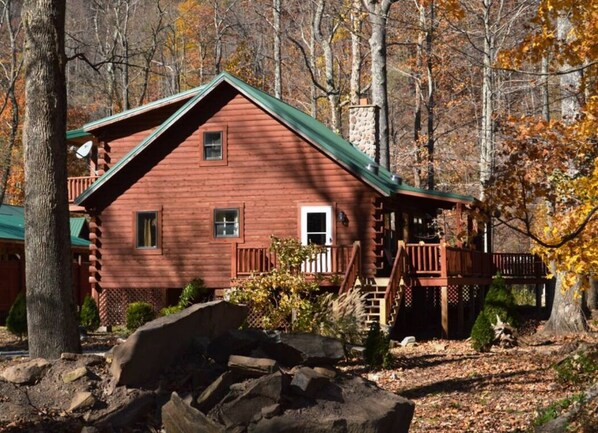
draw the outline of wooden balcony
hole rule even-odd
[[[80,206],[76,206],[74,203],[75,199],[95,182],[98,176],[83,176],[81,177],[69,177],[67,180],[68,195],[69,209],[72,212],[79,212],[84,211],[84,208]]]
[[[301,270],[319,280],[322,285],[332,285],[337,286],[342,283],[348,270],[355,268],[359,263],[355,258],[355,245],[334,245],[322,247],[323,251],[301,265]],[[245,278],[253,274],[268,272],[278,267],[279,260],[275,252],[270,251],[268,247],[250,247],[233,243],[231,254],[231,279]]]
[[[545,282],[547,273],[546,267],[538,256],[526,253],[487,253],[465,249],[450,247],[445,244],[405,244],[408,268],[404,272],[414,286],[438,286],[466,284],[488,284],[492,278],[499,273],[511,284],[535,284]]]
[[[498,272],[511,284],[538,284],[546,281],[547,269],[538,256],[524,253],[490,253],[450,247],[442,243],[437,244],[402,244],[400,249],[403,253],[400,269],[393,268],[409,286],[422,286],[435,287],[451,285],[465,285],[470,284],[487,285]],[[359,243],[352,245],[337,245],[324,247],[324,251],[302,265],[302,271],[328,281],[337,281],[342,291],[348,289],[346,280],[350,280],[350,286],[357,280],[360,267]],[[268,272],[278,267],[278,257],[266,247],[251,247],[233,243],[231,254],[231,279],[243,278],[256,273]]]

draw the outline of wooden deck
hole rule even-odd
[[[98,176],[84,176],[80,177],[69,177],[67,180],[68,197],[69,209],[72,212],[83,212],[86,210],[82,207],[74,204],[75,199],[88,188],[97,180]]]
[[[547,269],[538,256],[524,253],[486,253],[465,249],[450,247],[442,243],[437,244],[403,244],[399,251],[404,251],[403,265],[394,268],[396,273],[400,269],[402,279],[411,286],[439,287],[453,285],[488,285],[494,276],[499,273],[511,284],[536,284],[546,282]],[[323,277],[342,277],[360,267],[357,261],[358,255],[352,261],[353,253],[359,250],[359,243],[352,245],[336,245],[324,247],[324,252],[303,264],[302,270],[309,274],[317,274]],[[243,278],[255,273],[268,272],[278,266],[278,257],[266,247],[248,247],[234,242],[231,253],[231,278]],[[357,276],[348,275],[354,282]]]

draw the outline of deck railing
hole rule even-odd
[[[231,278],[247,277],[253,273],[261,273],[268,272],[278,267],[278,258],[275,252],[270,251],[268,247],[249,247],[233,243],[231,253]],[[316,274],[324,276],[331,275],[344,275],[349,268],[354,246],[348,245],[334,245],[330,246],[323,246],[322,251],[303,263],[301,267],[302,271],[309,274]]]
[[[409,271],[409,259],[406,246],[403,241],[399,241],[398,249],[385,293],[384,299],[381,304],[380,319],[381,324],[385,325],[390,324],[393,305],[394,305],[398,296],[402,296],[403,288],[400,284],[404,284],[403,278],[406,278]]]
[[[507,278],[542,278],[547,274],[546,268],[539,257],[526,253],[487,253],[466,249],[450,247],[445,244],[407,244],[405,248],[410,265],[410,275],[416,276],[437,277],[491,277],[499,273]]]
[[[68,199],[69,203],[73,203],[76,198],[84,191],[92,185],[99,176],[83,176],[81,177],[70,177],[67,179],[68,195]]]
[[[360,271],[361,267],[361,261],[360,242],[356,241],[353,246],[351,257],[348,263],[343,279],[339,288],[339,294],[349,291],[355,284],[359,276]]]

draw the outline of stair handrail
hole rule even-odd
[[[398,241],[398,250],[394,261],[389,280],[386,289],[384,299],[385,309],[384,309],[386,317],[381,317],[381,324],[388,324],[392,311],[392,307],[397,295],[397,291],[399,287],[404,288],[404,275],[406,278],[407,270],[407,261],[408,257],[406,247],[404,241]]]
[[[343,277],[343,280],[339,288],[339,295],[346,292],[355,285],[360,273],[360,241],[355,241],[353,244],[352,253],[347,268]]]

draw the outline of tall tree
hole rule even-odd
[[[0,139],[0,205],[4,202],[7,184],[11,170],[13,151],[16,141],[19,124],[19,107],[15,90],[16,82],[20,75],[21,63],[17,46],[17,37],[20,30],[20,21],[16,26],[13,20],[13,14],[16,7],[13,1],[9,0],[0,0],[0,31],[6,34],[9,52],[4,56],[8,58],[8,62],[1,65],[1,69],[5,72],[2,78],[3,87],[2,92],[4,95],[0,101],[0,117],[10,116],[10,120],[4,122],[8,127],[8,131],[2,131],[2,136]]]
[[[520,66],[527,61],[541,62],[548,49],[553,49],[552,64],[553,72],[560,77],[561,119],[549,121],[527,118],[517,120],[517,128],[505,144],[508,157],[496,177],[493,194],[502,205],[501,219],[514,228],[531,237],[536,245],[535,250],[550,264],[556,280],[556,290],[550,318],[545,327],[546,331],[557,333],[586,330],[580,292],[590,286],[590,276],[598,273],[598,149],[595,145],[598,114],[598,91],[596,79],[598,75],[598,48],[595,43],[598,32],[598,26],[595,19],[595,6],[589,3],[545,0],[540,3],[534,31],[528,35],[518,49],[507,53],[510,63]]]
[[[25,34],[25,89],[26,105],[24,131],[25,159],[25,246],[29,349],[30,357],[58,358],[62,352],[79,352],[80,348],[72,289],[69,219],[66,180],[66,121],[65,58],[64,39],[65,0],[26,0],[23,6],[22,17]]]
[[[379,107],[379,130],[380,164],[390,170],[390,139],[387,78],[387,44],[386,40],[388,15],[391,7],[397,0],[364,0],[364,5],[367,9],[371,28],[371,35],[369,40],[371,55],[371,80],[372,103]]]

